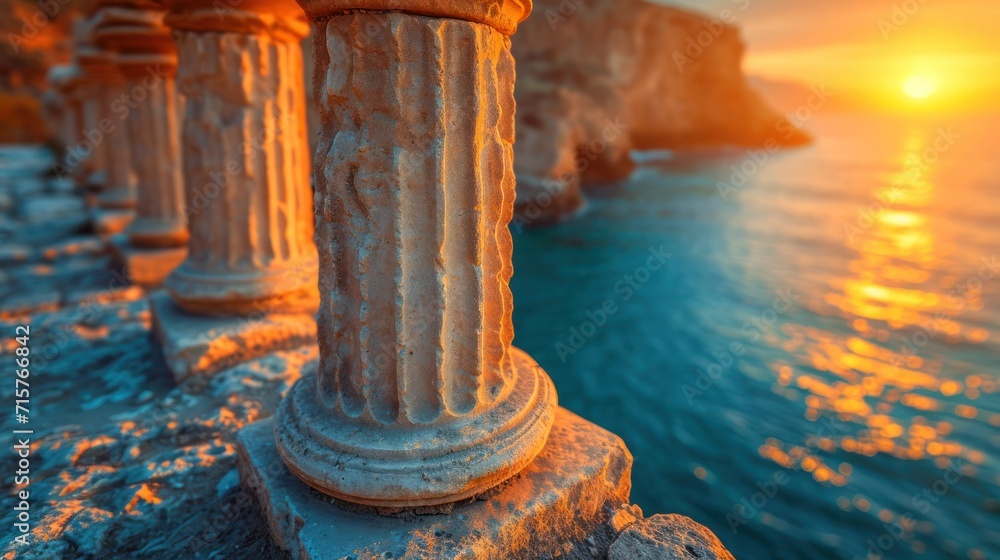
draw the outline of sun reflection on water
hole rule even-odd
[[[805,400],[805,416],[818,427],[804,442],[790,443],[769,437],[757,452],[780,466],[808,471],[817,483],[837,487],[849,486],[854,472],[850,459],[886,454],[904,460],[931,460],[938,469],[947,469],[954,458],[961,458],[961,473],[974,476],[988,458],[984,452],[951,439],[955,421],[971,420],[1000,426],[1000,415],[978,409],[975,400],[998,391],[997,379],[985,372],[963,371],[953,363],[945,364],[931,347],[946,344],[949,348],[986,343],[993,333],[962,316],[983,309],[982,286],[994,276],[987,269],[972,267],[973,273],[955,271],[956,243],[934,209],[948,193],[936,182],[937,165],[926,157],[935,139],[923,131],[913,131],[903,143],[897,171],[886,176],[886,183],[869,196],[868,202],[844,225],[848,261],[845,273],[829,281],[825,293],[815,293],[810,310],[829,318],[841,318],[847,322],[849,335],[789,322],[769,340],[797,358],[797,363],[775,362],[770,366],[777,379],[773,391],[794,400]],[[840,510],[865,512],[887,523],[903,514],[878,506],[860,493],[837,499]],[[934,524],[924,521],[915,525],[915,533],[931,534]],[[922,553],[923,543],[908,537],[915,552]]]

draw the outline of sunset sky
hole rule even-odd
[[[732,9],[748,47],[744,68],[748,74],[815,85],[821,84],[848,97],[856,97],[875,107],[943,109],[976,108],[1000,108],[1000,2],[996,0],[847,0],[835,3],[817,3],[798,0],[660,0],[665,4],[680,5],[717,18],[723,9]],[[924,99],[914,99],[931,91]]]

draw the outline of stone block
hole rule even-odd
[[[277,544],[298,560],[399,558],[414,559],[533,559],[551,557],[571,559],[604,558],[615,535],[611,521],[619,510],[628,508],[632,457],[619,437],[559,407],[546,445],[534,461],[504,487],[445,509],[410,510],[388,516],[326,497],[299,480],[287,469],[276,449],[273,418],[245,427],[238,435],[240,482],[257,497],[271,533]]]
[[[130,244],[124,235],[119,235],[112,238],[110,245],[116,264],[123,269],[128,280],[133,284],[147,288],[156,288],[161,286],[168,275],[183,262],[187,255],[187,247],[161,248],[152,249],[136,247]]]
[[[702,560],[734,560],[733,556],[711,530],[689,518],[678,514],[656,515],[645,519],[641,519],[630,525],[620,534],[612,545],[609,552],[608,560],[690,560],[696,558]]]
[[[160,344],[168,367],[178,382],[192,375],[209,375],[241,363],[264,356],[279,350],[288,350],[316,342],[316,318],[310,314],[259,313],[245,317],[218,317],[193,315],[181,310],[166,292],[158,291],[150,295],[152,328]]]

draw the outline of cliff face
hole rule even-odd
[[[729,14],[721,13],[714,18],[638,0],[536,0],[533,15],[521,25],[512,43],[517,66],[517,136],[515,164],[518,180],[517,208],[519,225],[534,225],[555,221],[578,208],[582,202],[581,183],[598,183],[622,178],[632,171],[631,149],[683,149],[726,145],[759,146],[769,143],[786,146],[808,143],[808,137],[767,106],[748,85],[739,68],[744,49],[737,29],[722,20],[734,21],[738,3]]]

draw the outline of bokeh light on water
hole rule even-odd
[[[864,558],[870,551],[888,558],[1000,558],[1000,194],[1000,148],[990,139],[999,119],[912,122],[827,114],[811,123],[818,143],[804,150],[770,155],[750,173],[746,184],[720,190],[719,181],[732,185],[733,166],[745,164],[746,153],[696,155],[643,167],[628,181],[599,194],[584,217],[555,228],[515,236],[515,343],[529,351],[554,376],[563,404],[622,436],[636,457],[633,498],[648,511],[684,512],[712,527],[739,558]],[[664,269],[633,277],[653,247],[673,255]],[[609,300],[615,310],[597,328],[584,327]]]

